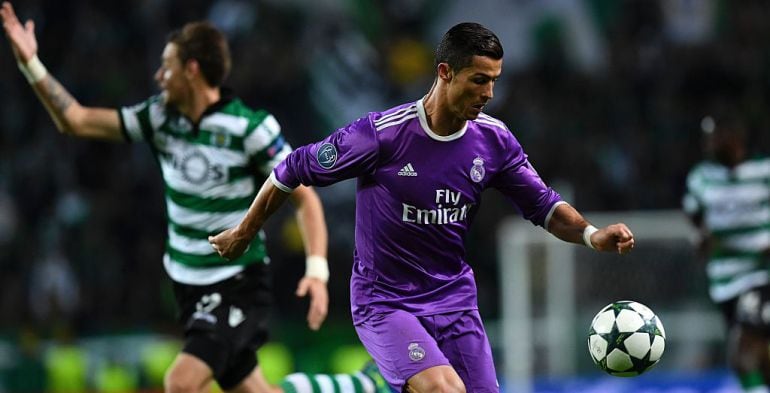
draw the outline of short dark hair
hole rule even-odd
[[[454,70],[460,70],[470,65],[472,61],[472,56],[483,56],[498,60],[503,58],[504,52],[501,44],[498,38],[492,31],[477,23],[466,22],[457,24],[448,30],[444,35],[436,50],[434,67],[441,63],[447,63]]]
[[[181,29],[172,32],[168,35],[167,42],[177,44],[179,60],[184,64],[191,59],[195,59],[199,65],[204,78],[211,86],[220,87],[229,73],[231,66],[230,50],[225,35],[211,24],[203,21],[186,23]]]

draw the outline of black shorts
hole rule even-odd
[[[736,297],[720,304],[724,316],[728,326],[738,324],[754,332],[765,336],[770,337],[770,285],[764,285],[747,291]]]
[[[735,316],[736,306],[738,297],[735,297],[722,302],[717,303],[718,306],[722,314],[724,322],[726,327],[730,327],[736,323]]]
[[[183,352],[193,355],[205,362],[211,369],[216,380],[222,389],[228,390],[237,386],[257,365],[256,350],[267,341],[268,331],[268,317],[272,300],[271,276],[269,266],[261,263],[256,263],[245,268],[243,272],[224,281],[210,285],[189,285],[174,282],[174,291],[180,313],[179,320],[184,327],[185,342]]]

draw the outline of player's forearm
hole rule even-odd
[[[74,128],[73,123],[79,109],[80,105],[68,91],[51,75],[47,74],[43,79],[31,84],[34,91],[44,106],[60,132],[65,133],[73,133]]]
[[[252,203],[243,219],[236,228],[239,235],[251,239],[255,236],[266,221],[288,198],[289,194],[282,191],[273,185],[273,184],[268,178],[263,185]]]
[[[548,231],[561,240],[577,244],[584,244],[583,234],[585,229],[589,224],[578,211],[568,204],[564,203],[556,207],[548,224]]]
[[[70,133],[72,129],[72,119],[78,108],[70,109],[79,105],[73,97],[48,71],[36,54],[36,50],[28,48],[29,52],[24,57],[18,47],[14,45],[14,53],[17,60],[18,67],[48,112],[60,132]],[[15,19],[15,15],[11,16],[6,14],[11,12],[3,4],[3,21]],[[12,44],[18,45],[23,39],[17,37],[17,41],[11,40]],[[6,25],[6,33],[11,37],[10,29]]]
[[[44,106],[60,132],[80,137],[95,138],[107,140],[118,141],[123,139],[120,129],[120,121],[116,109],[84,107],[43,67],[44,74],[32,79],[28,78],[31,86],[41,102]]]
[[[317,195],[311,188],[300,186],[292,195],[292,200],[297,206],[297,212],[296,214],[301,234],[303,239],[306,255],[326,257],[328,244],[328,235],[326,227],[324,214],[321,202]]]

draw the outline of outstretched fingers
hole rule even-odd
[[[20,23],[10,2],[5,1],[0,8],[0,17],[2,20],[3,25],[7,34],[13,28],[20,28]]]
[[[4,1],[0,7],[0,16],[2,19],[3,24],[10,23],[15,19],[18,23],[18,20],[15,15],[13,8],[10,2]]]
[[[310,298],[310,304],[307,316],[308,326],[313,330],[319,330],[328,313],[328,291],[325,283],[316,278],[310,277],[304,277],[298,285],[296,293],[298,297],[305,297],[309,292]]]
[[[12,45],[15,56],[21,61],[25,63],[29,61],[37,54],[37,43],[34,31],[35,25],[32,20],[26,21],[24,25],[21,24],[10,2],[5,1],[0,8],[0,19],[2,19],[3,27],[6,35]]]

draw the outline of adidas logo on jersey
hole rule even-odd
[[[409,163],[403,167],[398,173],[399,176],[415,177],[419,174],[415,171],[411,163]]]

